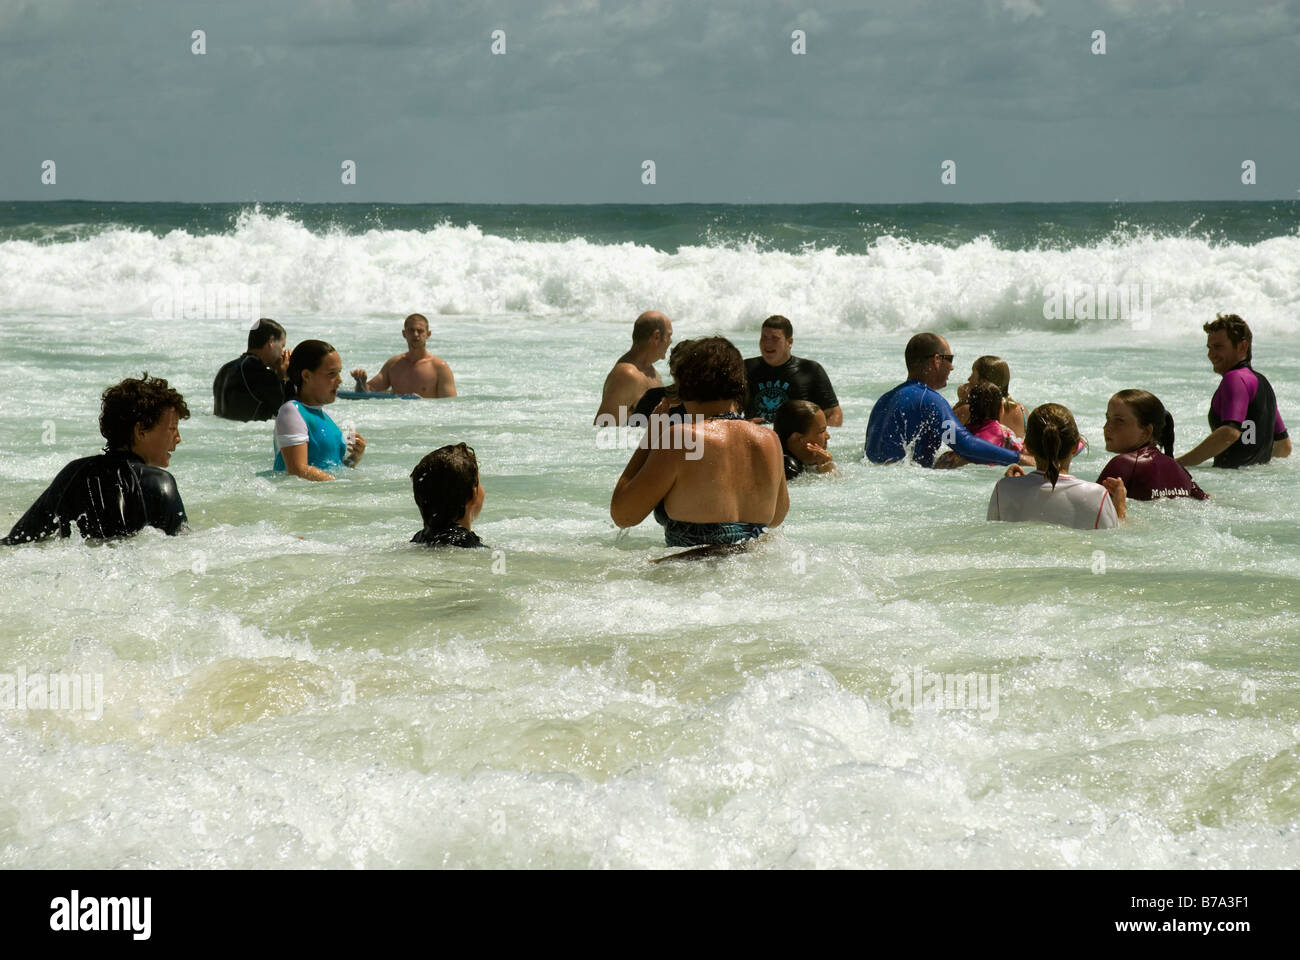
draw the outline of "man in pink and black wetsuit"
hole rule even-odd
[[[1215,371],[1223,378],[1212,400],[1209,415],[1210,435],[1191,451],[1177,458],[1178,463],[1185,467],[1197,465],[1213,456],[1215,467],[1231,468],[1266,463],[1273,457],[1288,457],[1292,446],[1272,388],[1267,379],[1251,367],[1252,334],[1248,325],[1238,315],[1219,315],[1215,321],[1202,325],[1207,337],[1207,354]]]

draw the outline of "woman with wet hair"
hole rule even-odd
[[[688,415],[685,422],[647,433],[619,480],[611,500],[611,517],[620,528],[639,525],[652,511],[665,529],[665,542],[670,546],[722,545],[743,543],[761,535],[765,527],[779,525],[787,513],[789,502],[779,441],[772,431],[745,420],[740,412],[748,392],[744,362],[737,348],[722,336],[696,340],[675,371],[681,400]]]
[[[989,503],[987,519],[995,521],[1040,521],[1082,529],[1101,529],[1115,527],[1125,516],[1125,489],[1122,480],[1112,477],[1099,484],[1078,479],[1067,473],[1079,443],[1079,432],[1072,413],[1062,405],[1051,403],[1036,407],[1026,420],[1025,451],[1034,457],[1036,470],[1027,475],[1015,464],[996,485]]]
[[[1126,389],[1112,396],[1108,404],[1104,434],[1108,451],[1118,454],[1108,462],[1098,479],[1101,484],[1108,478],[1118,478],[1124,483],[1128,498],[1145,501],[1162,498],[1189,498],[1204,500],[1209,497],[1196,483],[1185,468],[1172,457],[1175,436],[1173,418],[1155,395],[1141,389]]]

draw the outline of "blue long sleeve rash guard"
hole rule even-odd
[[[908,380],[881,396],[871,411],[864,447],[867,458],[874,463],[889,463],[903,460],[907,455],[907,445],[912,444],[911,458],[926,467],[932,466],[941,445],[946,442],[960,455],[973,462],[1006,465],[1018,462],[1019,456],[1016,452],[987,442],[972,435],[957,419],[947,401],[938,393],[917,380]]]

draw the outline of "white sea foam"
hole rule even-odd
[[[312,231],[287,215],[247,210],[228,233],[196,236],[177,230],[163,236],[124,227],[108,228],[75,242],[45,244],[15,239],[0,244],[0,315],[41,316],[114,315],[148,317],[162,291],[240,284],[256,287],[266,316],[373,316],[407,313],[417,304],[427,313],[486,317],[519,314],[605,320],[628,318],[651,304],[678,318],[725,332],[739,330],[774,312],[791,316],[804,334],[849,329],[884,333],[924,329],[1060,330],[1134,327],[1134,320],[1044,319],[1044,301],[1054,285],[1150,285],[1152,304],[1150,335],[1181,333],[1191,318],[1232,311],[1247,316],[1258,334],[1289,333],[1300,329],[1300,236],[1278,237],[1252,245],[1218,243],[1192,236],[1160,237],[1137,231],[1069,250],[1005,250],[984,237],[955,247],[881,237],[862,255],[824,249],[793,253],[765,251],[753,244],[683,247],[673,254],[632,243],[602,245],[579,239],[547,243],[486,234],[474,226],[441,225],[428,230]]]

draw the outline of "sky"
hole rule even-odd
[[[361,0],[115,0],[0,0],[0,201],[33,200],[565,203],[736,203],[1267,200],[1300,198],[1300,2],[1137,0],[794,0],[480,0],[470,3]],[[1255,184],[1242,184],[1244,161],[1255,163]],[[44,162],[54,161],[55,183],[41,183]],[[343,162],[355,163],[355,184],[343,183]],[[1097,29],[1105,33],[1105,54],[1093,53]],[[504,32],[504,53],[492,53],[496,30]],[[202,29],[205,52],[196,55],[193,31]],[[654,163],[654,183],[644,183],[646,160]],[[956,182],[941,182],[947,160]],[[793,53],[798,29],[806,53]]]

